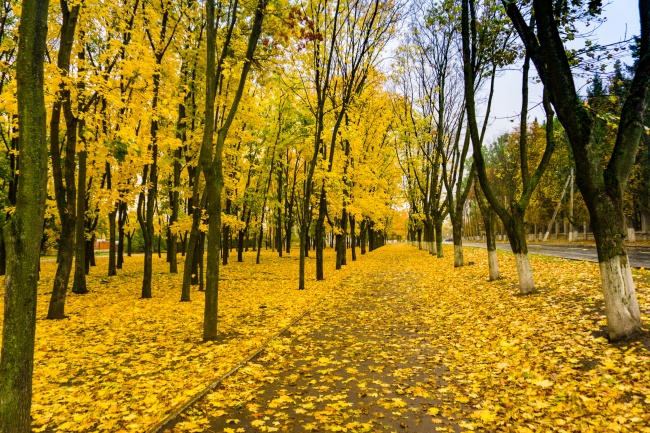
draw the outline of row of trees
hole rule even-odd
[[[447,0],[418,4],[388,77],[377,67],[403,13],[402,3],[376,0],[308,0],[295,4],[277,0],[208,0],[204,3],[187,0],[61,1],[50,6],[44,1],[24,0],[20,7],[6,0],[0,16],[0,80],[2,135],[7,151],[0,170],[6,222],[0,244],[0,271],[6,265],[3,343],[0,364],[0,432],[28,432],[39,252],[44,238],[56,239],[58,262],[47,318],[62,319],[71,275],[73,292],[84,294],[94,238],[107,231],[110,247],[107,275],[116,275],[124,259],[124,243],[138,230],[144,244],[142,298],[153,296],[152,266],[155,242],[164,240],[170,272],[179,272],[179,250],[185,254],[180,300],[190,302],[193,277],[206,260],[203,340],[216,339],[219,269],[228,263],[231,246],[236,242],[239,261],[251,239],[256,245],[258,264],[265,233],[273,232],[278,254],[290,253],[294,231],[298,231],[299,289],[306,288],[305,258],[312,244],[316,254],[316,280],[325,278],[323,255],[327,226],[336,239],[337,269],[346,263],[349,243],[354,261],[358,244],[382,245],[401,186],[409,203],[411,239],[421,231],[430,253],[442,256],[442,222],[449,215],[453,228],[455,266],[462,266],[462,223],[467,197],[474,193],[488,228],[499,218],[515,253],[521,293],[535,290],[524,230],[527,212],[564,133],[577,169],[577,181],[597,240],[610,338],[620,339],[640,330],[641,321],[624,244],[624,195],[643,129],[650,75],[650,6],[640,0],[641,34],[638,44],[638,60],[627,89],[619,95],[620,111],[600,113],[577,95],[572,68],[581,64],[579,56],[564,47],[576,22],[599,15],[599,2],[580,3]],[[523,59],[522,108],[519,131],[508,140],[516,144],[515,187],[505,204],[483,149],[497,70]],[[528,81],[533,69],[544,86],[544,123],[528,126]],[[488,236],[491,279],[499,278],[493,234]]]
[[[282,0],[233,0],[197,2],[190,0],[61,1],[57,4],[25,0],[22,5],[6,0],[0,13],[0,54],[1,132],[7,151],[1,165],[4,227],[0,244],[0,270],[7,268],[0,387],[0,432],[29,432],[38,255],[45,242],[56,246],[58,258],[47,318],[64,319],[67,290],[86,294],[86,276],[93,261],[93,242],[99,235],[109,237],[108,277],[116,275],[123,265],[125,245],[136,235],[142,238],[144,257],[141,297],[150,299],[156,291],[152,276],[154,246],[164,244],[170,272],[177,273],[182,263],[183,284],[178,297],[187,302],[205,261],[205,304],[203,340],[216,339],[220,266],[228,264],[231,247],[237,244],[237,260],[243,261],[243,253],[254,241],[259,264],[263,237],[271,232],[278,254],[289,253],[297,231],[300,262],[299,290],[306,288],[305,259],[312,244],[316,254],[316,280],[325,278],[323,255],[326,232],[335,233],[338,269],[347,262],[348,245],[355,261],[357,244],[363,252],[382,245],[392,220],[394,202],[399,199],[399,174],[390,137],[393,115],[391,99],[383,88],[385,78],[378,68],[383,50],[395,33],[401,10],[400,3],[375,0],[310,0],[293,4]]]
[[[131,1],[117,5],[100,2],[62,3],[52,11],[46,55],[49,126],[51,170],[45,240],[58,248],[58,266],[48,318],[64,317],[65,296],[71,274],[74,293],[85,293],[85,277],[93,260],[93,241],[99,236],[109,237],[109,276],[114,275],[124,262],[125,245],[135,236],[141,239],[145,256],[142,297],[151,297],[151,259],[156,243],[163,243],[171,272],[178,272],[178,253],[188,254],[185,276],[196,275],[208,226],[223,214],[221,241],[222,263],[227,265],[232,244],[237,244],[238,261],[251,242],[261,244],[263,230],[273,231],[279,253],[290,251],[295,227],[300,227],[302,246],[315,239],[319,267],[318,276],[322,278],[322,240],[326,224],[340,235],[365,235],[370,228],[382,229],[390,219],[390,201],[397,195],[391,147],[386,144],[392,114],[381,86],[384,78],[376,67],[381,51],[394,32],[400,5],[371,1],[305,3],[301,7],[271,3],[272,11],[255,15],[264,5],[225,2],[217,5],[214,83],[209,82],[206,13],[200,3]],[[15,203],[17,140],[12,140],[15,93],[13,62],[17,15],[10,1],[5,4],[2,33],[7,58],[3,84],[6,157],[3,161],[3,198],[8,217]],[[208,200],[220,192],[209,190],[204,171],[211,173],[220,165],[222,200]],[[205,127],[214,128],[216,150],[200,152],[205,147]],[[215,84],[215,107],[205,107],[208,84]],[[0,271],[6,258],[0,248]],[[223,208],[210,210],[210,203]]]
[[[644,1],[639,2],[641,33],[632,46],[636,61],[626,77],[619,62],[605,92],[600,78],[596,78],[586,100],[577,93],[574,73],[581,68],[590,72],[604,60],[602,47],[587,39],[584,49],[568,49],[566,44],[575,39],[579,25],[599,19],[601,2],[553,2],[538,0],[526,4],[513,1],[447,0],[425,4],[410,22],[408,43],[399,51],[392,80],[396,89],[393,102],[397,120],[395,151],[404,176],[404,186],[410,206],[409,236],[423,242],[432,254],[442,255],[442,221],[449,217],[453,230],[454,266],[463,266],[462,247],[463,214],[470,192],[482,216],[487,238],[491,280],[499,277],[494,231],[497,220],[506,232],[517,263],[520,293],[534,293],[535,286],[526,245],[526,223],[536,221],[528,215],[532,206],[536,218],[555,200],[545,198],[550,185],[558,184],[553,193],[556,202],[568,174],[575,165],[576,181],[584,207],[567,216],[590,221],[598,249],[610,339],[615,340],[629,336],[641,330],[641,320],[624,243],[627,232],[626,217],[641,200],[630,200],[630,195],[647,187],[647,167],[643,166],[645,151],[636,156],[644,132],[650,77],[650,6]],[[483,146],[498,70],[517,61],[522,63],[522,102],[519,129],[498,139],[492,147]],[[537,78],[543,85],[544,122],[529,122],[529,80]],[[632,191],[625,193],[632,174]],[[545,175],[552,162],[553,172]]]
[[[526,219],[528,233],[541,235],[547,232],[553,233],[555,229],[551,224],[554,220],[566,237],[569,231],[582,231],[589,223],[589,213],[579,191],[572,192],[571,172],[576,169],[568,138],[556,118],[555,125],[557,146],[551,158],[548,170],[542,178],[539,186],[532,195]],[[587,90],[587,96],[584,101],[602,121],[595,133],[600,152],[611,151],[616,131],[611,122],[619,115],[632,81],[631,73],[634,68],[626,68],[617,60],[612,74],[603,79],[600,74],[595,74]],[[496,195],[507,203],[520,193],[521,181],[519,150],[519,128],[509,133],[502,134],[484,150],[487,173]],[[650,167],[648,163],[650,136],[643,133],[627,189],[623,192],[623,208],[627,221],[627,227],[643,228],[642,220],[650,211],[648,191],[650,184]],[[545,145],[545,127],[535,119],[528,127],[529,157],[532,162],[539,161]],[[468,199],[469,220],[464,221],[467,227],[466,235],[485,235],[484,222],[480,210],[479,196],[471,193]],[[504,233],[502,225],[497,223],[496,233]],[[492,234],[496,227],[490,227]]]

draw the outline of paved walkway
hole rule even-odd
[[[449,246],[443,260],[406,245],[389,245],[358,259],[325,299],[259,355],[161,430],[167,433],[197,432],[228,433],[288,432],[420,432],[425,433],[483,431],[523,432],[550,431],[566,432],[635,431],[650,433],[650,391],[649,376],[650,356],[644,339],[610,346],[600,329],[605,322],[597,265],[534,257],[538,292],[530,296],[518,296],[514,258],[508,254],[499,254],[503,280],[487,282],[487,255],[481,249],[467,248],[465,258],[474,265],[455,269]],[[640,272],[636,283],[643,317],[650,314],[646,273]],[[337,278],[332,269],[327,278]]]
[[[529,243],[528,248],[530,253],[577,260],[585,260],[593,262],[598,262],[596,249],[595,245],[571,244],[566,243],[562,244],[537,244]],[[632,267],[650,269],[650,247],[646,246],[627,246],[628,256]],[[464,242],[464,246],[469,246],[485,248],[486,244],[483,242]],[[497,249],[511,251],[509,243],[497,243]]]
[[[453,410],[447,404],[444,411],[439,408],[448,397],[453,402],[453,396],[439,395],[434,391],[444,387],[446,370],[440,357],[432,346],[431,326],[421,320],[422,309],[427,308],[421,287],[427,281],[414,264],[404,263],[404,257],[389,246],[373,252],[374,258],[363,264],[359,274],[341,283],[341,292],[329,295],[317,309],[302,319],[247,367],[239,371],[220,388],[195,405],[188,413],[207,413],[208,423],[200,417],[185,416],[186,422],[202,424],[206,431],[229,432],[281,431],[285,432],[320,431],[414,431],[419,432],[462,431]],[[184,431],[177,421],[166,426],[162,431]]]

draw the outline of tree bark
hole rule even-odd
[[[76,233],[75,253],[74,274],[74,278],[72,292],[78,294],[84,294],[88,292],[86,285],[86,256],[85,225],[86,189],[86,166],[87,154],[84,149],[83,151],[78,152],[78,163],[79,167],[78,172],[77,203],[77,216],[75,233]]]
[[[214,130],[214,109],[216,93],[216,70],[215,60],[216,38],[216,30],[214,26],[214,0],[208,0],[206,4],[207,36],[206,100],[204,134],[199,158],[199,162],[206,180],[206,191],[209,197],[207,211],[209,223],[206,280],[203,337],[204,341],[216,340],[217,335],[218,300],[221,230],[221,193],[223,186],[222,154],[226,137],[236,113],[243,94],[247,76],[252,66],[253,57],[261,32],[267,0],[258,0],[248,41],[245,60],[240,74],[238,86],[226,118],[218,131],[216,144],[213,158],[212,146]],[[235,8],[232,14],[237,14]]]
[[[356,224],[355,218],[351,213],[349,217],[350,222],[350,226],[351,246],[351,255],[352,261],[356,261],[357,257],[356,256],[356,241],[357,243],[356,233],[355,222]]]
[[[31,429],[30,410],[31,406],[37,291],[40,260],[40,249],[44,223],[48,162],[46,134],[46,114],[44,98],[44,78],[43,65],[46,47],[48,6],[48,0],[23,0],[19,29],[19,43],[16,67],[20,164],[15,210],[4,229],[8,254],[4,301],[4,319],[2,333],[2,347],[0,353],[0,433],[29,433]]]
[[[201,256],[199,248],[201,244],[200,239],[201,234],[199,229],[200,225],[200,220],[201,210],[204,206],[208,196],[204,192],[199,202],[198,188],[199,180],[198,172],[193,185],[193,193],[189,210],[193,218],[189,238],[187,250],[185,258],[182,285],[181,302],[191,302],[191,285],[198,285],[198,263]],[[194,202],[198,206],[193,206]]]
[[[316,281],[324,280],[324,258],[325,236],[325,229],[324,225],[325,219],[325,215],[327,207],[325,187],[324,183],[323,183],[320,194],[319,207],[318,206],[319,212],[318,217],[316,221],[315,232],[316,262]]]
[[[116,210],[110,212],[108,216],[109,220],[109,253],[108,272],[108,276],[114,276],[117,274],[116,259],[116,221]]]
[[[498,280],[500,277],[498,261],[496,250],[496,245],[494,233],[495,217],[494,212],[490,207],[482,193],[479,185],[475,181],[474,186],[475,194],[483,219],[486,235],[486,240],[488,256],[489,276],[489,280],[492,281]]]
[[[75,201],[76,197],[75,172],[75,160],[77,136],[76,122],[71,110],[70,90],[62,83],[57,93],[57,100],[53,103],[50,125],[50,152],[52,160],[52,166],[54,189],[61,225],[61,229],[58,245],[58,263],[52,290],[47,319],[61,319],[65,317],[65,301],[72,267],[74,252],[76,215]],[[61,2],[62,21],[59,50],[57,57],[57,68],[67,76],[70,69],[70,62],[76,27],[80,9],[79,4],[69,8],[66,0]],[[65,145],[65,157],[62,165],[59,143],[59,137],[61,113],[65,105],[67,127]]]

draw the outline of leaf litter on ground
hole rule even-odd
[[[650,432],[650,360],[647,334],[633,341],[611,344],[605,339],[605,322],[597,264],[537,256],[532,259],[538,290],[533,296],[517,296],[516,267],[511,253],[499,253],[503,279],[488,283],[486,250],[466,248],[466,260],[476,264],[454,270],[452,250],[445,246],[446,258],[438,259],[409,246],[388,246],[363,257],[363,265],[358,271],[341,279],[341,286],[244,369],[229,379],[163,430],[169,432],[274,432],[327,431],[362,432],[407,431],[422,432],[467,431]],[[639,301],[644,317],[650,314],[648,287],[650,272],[635,271]]]
[[[88,295],[69,295],[66,320],[50,321],[45,318],[55,263],[44,263],[40,285],[34,381],[33,431],[110,432],[146,431],[242,360],[306,310],[313,310],[274,342],[259,356],[166,427],[172,432],[377,431],[593,431],[650,432],[650,362],[648,336],[612,345],[606,340],[604,311],[597,264],[536,256],[532,258],[538,292],[531,296],[517,296],[515,261],[510,253],[498,253],[504,279],[488,283],[486,251],[466,247],[465,260],[475,265],[453,269],[452,251],[445,246],[446,258],[440,259],[406,245],[390,245],[364,256],[337,273],[333,269],[333,253],[326,251],[326,281],[310,283],[307,291],[297,292],[297,259],[268,257],[257,267],[249,254],[243,262],[225,266],[220,287],[219,327],[222,339],[205,345],[200,341],[203,307],[202,294],[193,288],[191,303],[180,303],[180,276],[167,274],[164,260],[155,260],[154,299],[139,300],[141,257],[129,258],[121,274],[113,278],[99,277],[103,263],[91,272]],[[642,317],[650,315],[650,271],[634,271]],[[313,260],[308,261],[307,276],[313,275]]]

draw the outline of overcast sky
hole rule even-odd
[[[522,75],[520,70],[510,70],[502,73],[495,82],[495,92],[491,117],[492,119],[485,137],[488,143],[502,133],[509,131],[519,123],[519,115],[521,111],[521,93]],[[604,7],[603,14],[605,22],[596,29],[592,38],[600,44],[604,45],[620,41],[639,34],[639,23],[638,0],[614,0]],[[530,120],[537,118],[542,121],[545,116],[539,104],[542,97],[542,86],[532,82],[534,68],[531,63],[531,77],[529,103],[530,101]],[[585,79],[577,78],[576,84],[580,89],[582,86],[581,95],[586,93]],[[584,47],[584,40],[580,41],[576,40],[576,47]],[[630,57],[621,59],[625,63],[631,63]],[[520,69],[521,63],[510,68],[513,69]]]

